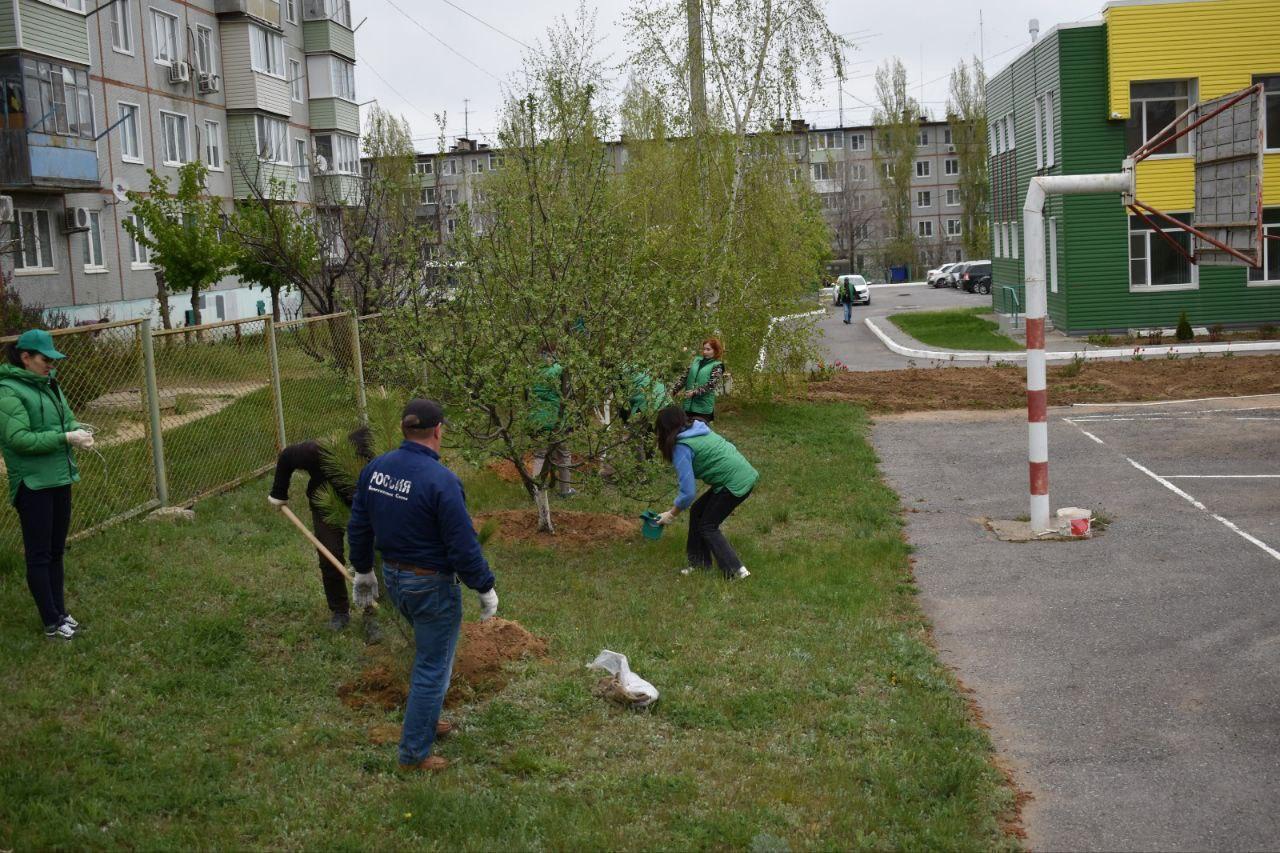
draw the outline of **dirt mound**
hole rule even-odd
[[[498,459],[487,463],[485,467],[497,475],[501,480],[511,483],[522,483],[521,478],[515,466],[510,460],[504,459]],[[525,461],[526,469],[532,469],[532,457],[526,457]]]
[[[504,667],[506,663],[527,658],[546,658],[548,651],[547,642],[529,632],[516,622],[494,617],[484,622],[463,622],[450,687],[445,702],[446,708],[498,691],[508,682]],[[409,671],[412,665],[412,650],[404,649],[402,659],[379,661],[367,667],[355,679],[340,686],[337,692],[342,702],[350,708],[401,709],[407,699]],[[369,734],[375,743],[389,737],[398,741],[398,726],[393,735],[387,726],[375,726]]]
[[[1100,361],[1048,368],[1049,405],[1095,402],[1119,402],[1275,393],[1280,392],[1280,356],[1241,356],[1230,358],[1215,357],[1175,359],[1151,358],[1141,361]],[[862,405],[874,414],[930,410],[985,409],[1017,409],[1026,407],[1025,368],[1020,366],[1001,367],[951,367],[841,373],[827,381],[808,384],[808,398],[815,400],[834,400]]]
[[[537,527],[538,518],[536,508],[525,510],[509,510],[478,514],[473,518],[478,530],[491,520],[498,523],[493,537],[499,541],[549,545],[580,546],[600,544],[639,537],[640,520],[609,514],[559,510],[553,510],[552,519],[555,530],[554,536],[538,532]]]

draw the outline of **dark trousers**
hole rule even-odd
[[[329,609],[335,613],[349,613],[348,592],[345,577],[317,550],[319,566],[324,590]],[[333,555],[340,563],[345,559],[344,546],[344,530],[329,523],[325,518],[323,512],[312,505],[313,526],[316,537]]]
[[[735,496],[726,489],[719,491],[709,489],[691,505],[686,551],[689,565],[696,568],[711,568],[713,557],[726,577],[733,575],[744,565],[719,527],[736,508],[750,496],[750,492],[740,497]]]
[[[46,627],[59,625],[67,612],[64,601],[64,551],[71,518],[71,485],[35,490],[28,489],[23,483],[19,488],[14,504],[20,518],[25,553],[28,587]]]

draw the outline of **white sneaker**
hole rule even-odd
[[[63,624],[68,625],[73,631],[80,629],[80,623],[68,614],[63,617]]]
[[[690,575],[696,571],[695,567],[688,566],[682,569],[681,569],[679,573],[684,576]]]
[[[750,576],[750,573],[745,566],[741,566],[731,578],[733,580],[742,580]]]
[[[75,630],[64,622],[56,626],[45,628],[45,636],[50,639],[71,640],[75,635]]]

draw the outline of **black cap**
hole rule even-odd
[[[422,398],[418,398],[409,401],[404,408],[402,415],[402,429],[431,429],[445,421],[443,410],[439,404],[433,400]]]

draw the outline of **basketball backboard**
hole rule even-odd
[[[1194,139],[1195,161],[1195,227],[1214,242],[1195,234],[1194,251],[1196,261],[1203,265],[1239,265],[1246,263],[1237,255],[1223,249],[1227,247],[1250,259],[1249,265],[1257,267],[1262,256],[1263,102],[1261,86],[1254,87],[1198,105],[1196,120],[1205,119],[1196,127]]]

